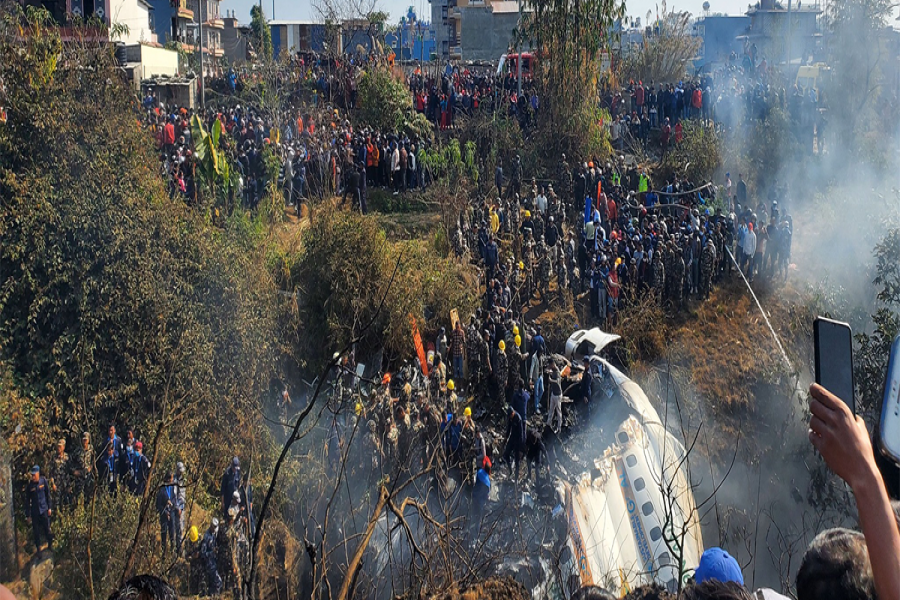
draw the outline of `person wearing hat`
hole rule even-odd
[[[158,489],[155,501],[155,505],[159,516],[161,544],[163,549],[163,555],[167,554],[170,549],[174,549],[176,545],[175,528],[175,523],[174,525],[176,504],[177,501],[174,480],[174,475],[171,471],[166,474],[165,483]]]
[[[200,555],[203,562],[206,578],[206,595],[215,596],[219,594],[222,588],[222,579],[218,572],[217,556],[218,552],[217,546],[219,530],[219,522],[217,518],[213,518],[209,527],[204,534],[200,546]]]
[[[520,413],[511,405],[508,410],[508,424],[506,436],[507,442],[503,457],[504,460],[510,468],[510,474],[514,481],[518,480],[520,462],[522,457],[522,451],[524,450],[526,434],[526,422],[524,413]],[[521,382],[517,382],[517,396],[521,390]]]
[[[497,351],[494,362],[493,379],[494,398],[498,405],[505,402],[506,389],[508,378],[508,368],[509,364],[506,352],[506,342],[502,339],[497,342]]]
[[[50,526],[50,518],[52,514],[52,502],[49,483],[41,474],[40,467],[36,464],[30,471],[31,477],[27,489],[27,505],[28,509],[26,515],[27,520],[32,526],[33,538],[36,552],[40,553],[42,540],[47,540],[47,549],[52,551],[53,538]]]
[[[58,507],[68,505],[71,500],[71,470],[72,464],[69,456],[66,452],[66,440],[62,437],[57,444],[57,452],[50,465],[49,479],[49,483],[53,497],[53,505]]]
[[[489,458],[485,457],[476,473],[475,482],[472,493],[472,505],[470,531],[477,536],[480,530],[481,522],[483,518],[486,504],[490,494],[491,484],[491,474],[492,466]]]
[[[714,547],[705,550],[701,557],[700,562],[694,573],[694,579],[697,584],[702,583],[706,581],[713,580],[719,581],[724,583],[733,582],[744,586],[744,581],[740,566],[735,558],[730,555],[724,550],[718,547]]]
[[[460,382],[463,381],[465,352],[466,348],[466,334],[462,327],[460,320],[457,320],[455,327],[451,335],[450,342],[449,351],[452,358],[452,372],[453,378]]]
[[[181,554],[182,548],[182,543],[185,536],[185,525],[186,491],[187,486],[186,473],[186,468],[183,462],[179,461],[176,465],[174,482],[176,495],[174,518],[174,523],[178,553]]]
[[[94,450],[90,442],[90,434],[87,432],[83,432],[81,443],[81,447],[74,459],[74,468],[72,473],[74,482],[74,494],[76,498],[82,494],[89,496],[93,491],[94,468],[95,464]]]
[[[232,460],[231,464],[228,469],[224,472],[221,479],[220,490],[222,502],[222,510],[223,516],[227,516],[229,507],[231,504],[232,497],[234,492],[239,490],[241,481],[241,475],[239,458],[236,455]]]

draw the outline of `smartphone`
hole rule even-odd
[[[892,343],[885,384],[881,417],[879,427],[879,445],[883,454],[900,464],[900,335],[898,335]]]
[[[821,317],[817,317],[814,322],[815,358],[815,381],[837,396],[849,406],[852,412],[856,415],[853,379],[852,346],[852,333],[849,324]]]

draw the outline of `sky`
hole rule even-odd
[[[262,0],[265,14],[268,19],[272,18],[274,5],[274,18],[278,20],[318,20],[310,0]],[[427,0],[378,0],[378,7],[390,14],[390,23],[396,23],[407,11],[411,4],[421,17],[423,12],[427,18],[430,14],[430,5]],[[710,0],[711,12],[733,15],[741,14],[747,10],[749,0]],[[234,11],[239,21],[243,23],[249,23],[250,8],[255,2],[251,0],[222,0],[220,7],[222,13]],[[655,12],[658,2],[654,0],[628,0],[627,5],[627,12],[630,16],[639,17],[644,20],[648,10]],[[667,10],[686,11],[696,15],[701,15],[703,0],[667,0]]]

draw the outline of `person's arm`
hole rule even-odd
[[[879,598],[900,598],[900,532],[892,510],[884,483],[875,462],[873,449],[867,429],[861,417],[853,415],[847,405],[836,396],[818,384],[809,386],[812,397],[809,438],[831,469],[850,485],[856,499],[860,522],[865,538],[876,586]]]

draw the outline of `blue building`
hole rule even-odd
[[[410,7],[406,16],[401,19],[400,23],[390,30],[385,36],[385,42],[401,60],[429,60],[435,49],[435,32],[430,22],[419,20],[412,7]]]
[[[695,63],[696,68],[701,68],[705,66],[725,63],[732,52],[740,56],[743,50],[743,42],[737,38],[746,35],[749,31],[751,23],[750,16],[709,15],[700,18],[695,22],[694,27],[695,34],[702,39],[702,45],[698,52],[699,58]]]

